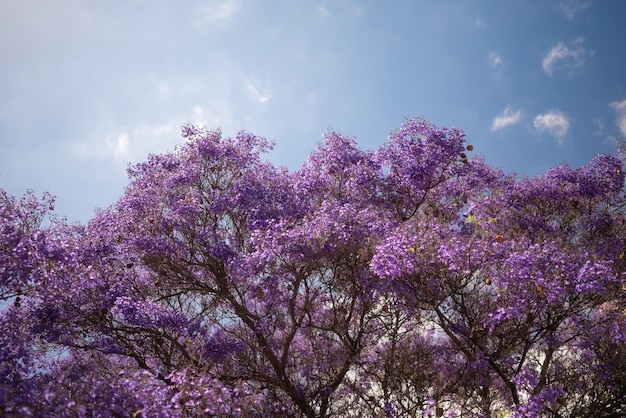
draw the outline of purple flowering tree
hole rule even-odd
[[[44,267],[48,238],[45,230],[41,228],[41,224],[48,212],[53,209],[54,200],[49,194],[40,199],[30,190],[22,199],[16,199],[0,189],[0,411],[13,411],[17,414],[33,393],[31,389],[32,378],[31,373],[36,364],[35,336],[27,330],[28,323],[22,315],[23,306],[29,302]]]
[[[172,151],[128,168],[130,182],[122,198],[84,225],[68,225],[54,217],[47,227],[40,226],[52,203],[51,197],[15,199],[2,191],[0,245],[0,413],[9,416],[273,416],[316,417],[493,416],[606,417],[626,414],[626,272],[626,228],[623,166],[618,156],[598,156],[579,170],[562,166],[534,179],[520,179],[489,167],[481,157],[469,158],[472,148],[459,130],[439,128],[421,120],[406,120],[377,151],[361,151],[353,140],[331,131],[298,171],[290,172],[261,160],[271,143],[244,131],[233,138],[191,126],[183,127],[184,144]]]
[[[434,392],[434,405],[457,413],[486,416],[508,411],[520,416],[620,416],[626,406],[624,379],[624,252],[626,244],[626,220],[624,216],[624,175],[621,161],[615,156],[597,156],[586,166],[576,170],[563,166],[550,171],[543,177],[519,180],[472,167],[468,176],[459,176],[445,183],[415,210],[410,206],[411,217],[397,227],[379,248],[372,261],[372,268],[382,280],[388,279],[397,295],[408,307],[426,318],[436,332],[443,337],[449,353],[463,365],[452,361],[443,369],[444,377]]]

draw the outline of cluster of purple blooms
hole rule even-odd
[[[184,144],[169,154],[153,155],[128,170],[130,183],[121,199],[84,225],[71,225],[52,215],[54,199],[48,195],[38,198],[30,192],[19,200],[0,189],[0,416],[284,417],[626,417],[626,202],[624,167],[619,155],[601,155],[577,170],[563,165],[535,178],[518,178],[491,167],[467,145],[462,130],[435,127],[425,120],[406,120],[377,151],[362,151],[352,139],[331,131],[297,172],[276,167],[260,158],[272,147],[267,140],[242,131],[234,138],[192,126],[183,127]]]

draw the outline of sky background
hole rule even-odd
[[[616,152],[616,138],[626,138],[626,1],[538,0],[499,1],[215,0],[148,1],[140,0],[0,0],[0,187],[19,197],[29,188],[40,194],[47,190],[57,196],[57,212],[72,221],[87,222],[96,208],[109,206],[124,192],[127,163],[143,161],[148,154],[166,152],[181,143],[180,126],[188,122],[221,129],[227,137],[243,129],[275,141],[275,149],[266,157],[274,163],[296,170],[330,127],[355,139],[363,149],[376,149],[405,118],[422,116],[437,125],[462,128],[475,148],[491,164],[523,176],[536,176],[565,161],[575,168],[586,163],[594,154]]]

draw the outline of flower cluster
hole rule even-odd
[[[609,410],[615,416],[626,415],[626,198],[622,162],[614,155],[595,156],[589,164],[575,169],[563,165],[535,178],[519,178],[490,167],[465,140],[462,130],[437,127],[422,119],[407,119],[377,151],[360,150],[355,140],[331,130],[299,170],[289,171],[262,160],[272,143],[245,131],[227,139],[219,132],[189,125],[182,127],[183,145],[128,168],[129,184],[123,196],[84,225],[69,225],[52,215],[46,227],[41,222],[54,209],[52,196],[15,198],[0,189],[0,416],[139,416],[152,417],[233,416],[373,417],[436,416],[535,416],[592,417]]]

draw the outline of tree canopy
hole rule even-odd
[[[331,130],[299,170],[290,172],[261,159],[272,143],[244,131],[232,138],[192,125],[183,127],[184,144],[168,154],[154,155],[128,169],[129,183],[122,197],[84,225],[71,225],[56,217],[43,227],[42,220],[53,211],[54,198],[27,193],[21,200],[0,189],[0,411],[3,416],[263,417],[436,417],[620,417],[626,415],[626,206],[623,163],[618,155],[598,155],[580,169],[562,165],[534,178],[519,178],[491,167],[467,145],[463,131],[437,127],[421,119],[406,120],[377,151],[362,151],[353,140]]]

